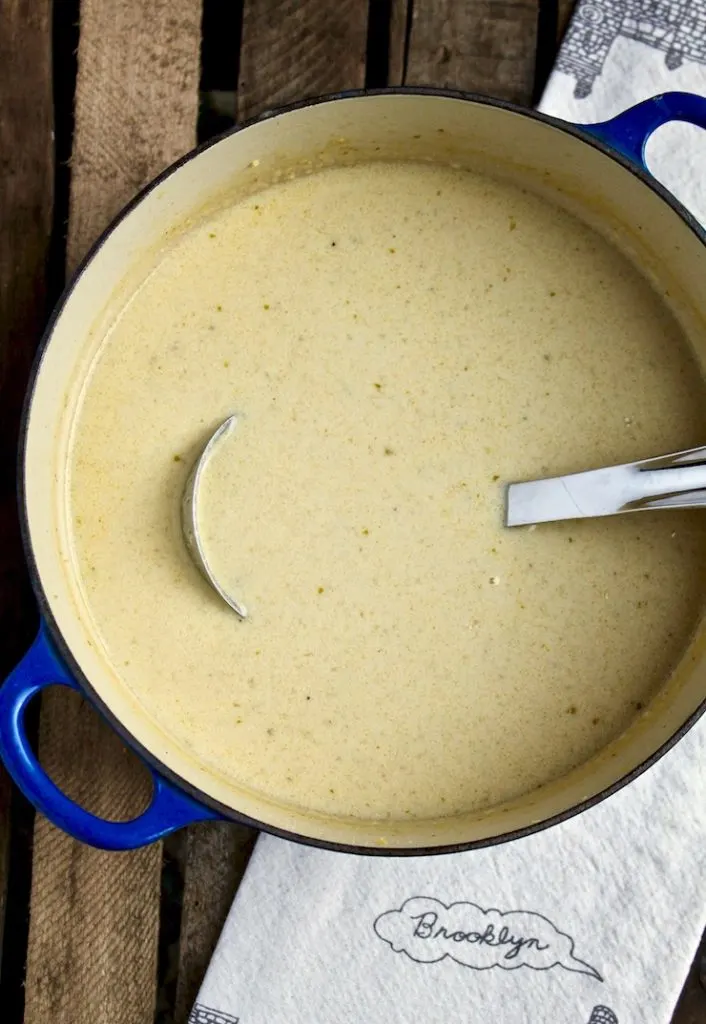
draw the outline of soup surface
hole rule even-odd
[[[116,316],[99,349],[76,414],[70,458],[70,497],[74,550],[83,599],[113,668],[177,745],[250,790],[318,812],[374,819],[447,815],[505,801],[558,776],[586,759],[626,728],[674,668],[700,613],[706,552],[704,519],[689,513],[655,513],[513,530],[503,529],[504,483],[662,454],[705,442],[704,387],[680,329],[659,295],[621,254],[592,230],[531,193],[468,172],[427,165],[381,163],[328,170],[280,184],[223,210],[176,241]],[[240,423],[216,451],[204,478],[201,508],[206,547],[218,575],[251,611],[242,623],[209,588],[189,561],[180,533],[180,495],[192,463],[215,426],[234,411]]]

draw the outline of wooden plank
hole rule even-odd
[[[107,0],[82,0],[81,11],[75,135],[72,157],[71,205],[67,262],[71,270],[100,231],[131,197],[163,168],[194,145],[198,95],[202,0],[122,0],[117,4]]]
[[[45,310],[45,280],[53,204],[53,174],[51,56],[51,0],[6,0],[0,7],[0,436],[0,638],[0,680],[4,677],[29,645],[36,626],[36,614],[23,557],[16,506],[16,445],[21,406],[32,357],[42,329]],[[1,953],[8,863],[11,789],[8,778],[0,766],[0,949]]]
[[[368,10],[367,0],[245,0],[244,7],[237,106],[238,119],[242,121],[275,107],[306,98],[364,85]]]
[[[439,86],[485,94],[519,103],[529,103],[533,94],[539,0],[468,0],[464,4],[451,0],[415,0],[412,9],[413,13],[407,67],[407,84]]]
[[[81,9],[67,263],[72,268],[107,221],[137,189],[194,143],[197,116],[201,0],[83,0]],[[159,844],[130,854],[110,854],[79,845],[38,817],[35,833],[25,1024],[152,1024],[154,1011],[161,858]],[[44,764],[63,788],[93,811],[114,818],[127,818],[140,809],[149,794],[146,773],[86,704],[62,691],[49,691],[42,706],[39,750]]]
[[[189,828],[186,853],[187,873],[182,914],[176,1005],[174,1020],[175,1024],[186,1024],[200,985],[253,848],[256,834],[252,829],[227,823],[203,823]]]

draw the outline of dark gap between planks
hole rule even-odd
[[[8,1024],[21,1024],[24,1014],[24,989],[26,956],[29,928],[29,911],[31,886],[34,810],[31,804],[13,787],[11,803],[11,820],[8,879],[3,950],[0,974],[0,1006],[2,1010],[2,1020]],[[26,718],[28,729],[38,730],[38,707],[36,702]]]
[[[537,28],[537,42],[534,85],[531,102],[535,107],[539,102],[553,67],[558,49],[557,43],[558,25],[558,0],[539,0]]]
[[[77,56],[79,41],[80,0],[63,0],[53,6],[52,40],[55,150],[55,192],[52,234],[50,244],[47,279],[49,312],[59,298],[66,281],[66,252],[69,211],[71,168],[71,157],[74,126],[74,102],[77,72]]]
[[[55,190],[52,228],[46,274],[47,292],[46,318],[60,296],[65,284],[66,239],[69,207],[70,161],[73,132],[73,110],[77,65],[80,0],[63,0],[53,6],[52,33],[52,84],[54,100]],[[34,823],[34,808],[14,786],[12,795],[8,885],[5,918],[5,936],[0,967],[0,1003],[2,1021],[20,1022],[24,1015],[24,986],[29,924]],[[38,737],[40,700],[31,703],[26,716],[27,731],[36,750]]]
[[[174,1014],[180,958],[180,940],[184,886],[184,871],[186,859],[186,830],[181,830],[163,839],[160,896],[160,912],[158,945],[157,988],[154,1024],[176,1024]]]
[[[368,27],[367,31],[365,89],[378,89],[387,85],[389,78],[389,62],[390,28],[392,12],[392,0],[370,0],[368,12]]]
[[[198,142],[202,143],[232,128],[235,123],[237,85],[239,72],[244,0],[224,4],[221,0],[203,0],[200,97],[197,131]]]

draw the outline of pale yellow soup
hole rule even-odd
[[[463,171],[428,165],[379,163],[327,170],[275,186],[226,208],[175,241],[116,316],[92,366],[74,424],[70,461],[70,500],[76,563],[87,610],[106,658],[177,747],[242,787],[317,812],[377,820],[446,815],[500,803],[566,773],[622,732],[669,677],[701,613],[706,557],[706,521],[697,513],[651,513],[514,530],[503,528],[504,483],[646,457],[705,443],[704,386],[679,326],[655,289],[612,245],[571,216],[517,187]],[[240,423],[216,451],[203,483],[201,513],[207,551],[220,578],[249,608],[242,623],[209,587],[189,560],[180,532],[180,495],[191,464],[215,426],[235,411]]]

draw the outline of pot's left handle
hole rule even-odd
[[[655,96],[637,104],[605,122],[579,125],[582,130],[594,136],[647,170],[644,154],[648,140],[655,130],[668,122],[681,121],[706,129],[706,96],[676,91]]]
[[[45,688],[52,685],[62,685],[78,690],[78,686],[54,651],[46,630],[43,625],[34,643],[24,658],[0,687],[0,756],[13,780],[34,806],[59,828],[84,843],[109,850],[127,850],[146,845],[194,821],[219,818],[218,814],[178,790],[157,773],[153,772],[153,795],[149,806],[141,815],[128,822],[107,821],[83,809],[60,790],[43,769],[32,749],[25,730],[25,714],[30,701]]]

